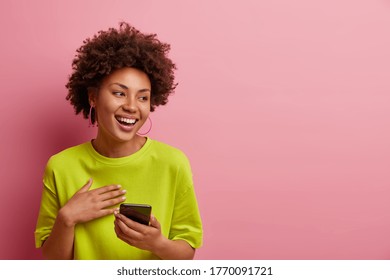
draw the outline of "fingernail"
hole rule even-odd
[[[123,190],[120,192],[125,193],[126,193],[126,190]]]
[[[126,200],[126,197],[123,197],[120,199],[125,200]]]

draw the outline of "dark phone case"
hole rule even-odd
[[[120,213],[132,220],[145,225],[149,225],[150,219],[151,210],[151,206],[150,205],[130,204],[121,204],[120,207]]]

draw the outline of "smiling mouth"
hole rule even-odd
[[[130,118],[120,117],[116,117],[116,119],[121,125],[130,126],[134,126],[136,122],[137,124],[138,119]]]

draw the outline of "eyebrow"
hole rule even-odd
[[[111,85],[117,85],[124,89],[128,89],[129,88],[125,85],[120,83],[115,82],[110,84]]]
[[[127,89],[129,89],[126,85],[119,83],[115,82],[110,84],[111,85],[117,85],[123,89],[129,90]],[[149,91],[150,92],[151,90],[147,88],[139,90],[139,92],[145,92]]]

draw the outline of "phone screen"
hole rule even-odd
[[[152,208],[150,205],[144,204],[135,204],[125,203],[120,205],[120,213],[125,216],[132,220],[145,225],[149,225],[151,212]]]

